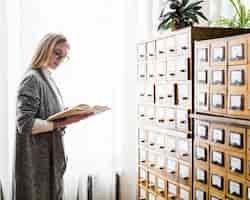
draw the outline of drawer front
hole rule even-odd
[[[137,91],[138,101],[141,103],[152,103],[153,105],[154,101],[154,88],[153,84],[139,84],[137,89],[138,93]]]
[[[202,84],[207,85],[209,82],[209,78],[208,80],[209,76],[209,72],[208,69],[202,69],[198,71],[197,74],[197,82],[198,84]]]
[[[187,187],[183,188],[185,187],[180,187],[180,191],[179,192],[180,194],[179,195],[181,200],[191,200],[192,198],[192,189],[190,188],[185,188]]]
[[[220,91],[222,92],[217,91],[219,92],[212,92],[210,96],[210,108],[211,112],[218,113],[226,113],[227,111],[227,98],[226,98],[227,96],[225,91]]]
[[[146,106],[145,110],[146,116],[146,120],[150,122],[154,122],[156,118],[155,113],[155,107],[153,106]]]
[[[167,190],[166,182],[162,179],[158,177],[157,178],[157,194],[162,197],[164,197],[162,198],[166,197],[166,188]]]
[[[178,172],[179,178],[179,183],[186,186],[192,187],[192,166],[188,163],[179,162],[179,168],[178,166],[179,174]]]
[[[241,153],[245,153],[246,147],[246,130],[245,128],[230,126],[228,127],[227,140],[227,144],[231,152],[232,151]]]
[[[177,110],[176,114],[177,118],[177,129],[181,131],[185,131],[186,132],[190,130],[190,126],[189,128],[190,123],[189,116],[189,112],[185,110]]]
[[[186,162],[191,162],[192,158],[192,141],[188,139],[177,139],[177,150],[178,156],[177,154],[178,159],[179,159]]]
[[[233,65],[246,64],[248,59],[247,56],[247,47],[248,41],[246,37],[242,37],[244,38],[236,39],[229,40],[228,45],[229,61],[229,65]]]
[[[222,40],[223,41],[214,42],[216,43],[211,44],[211,65],[214,66],[222,66],[220,65],[226,66],[227,62],[227,50],[226,52],[227,47],[226,42]]]
[[[211,146],[211,152],[210,159],[211,157],[210,164],[211,168],[218,168],[222,170],[225,169],[226,165],[226,160],[225,149],[214,146]]]
[[[159,125],[163,125],[165,127],[171,128],[175,128],[176,126],[175,114],[175,110],[173,109],[171,109],[163,107],[158,107],[157,110],[157,122]]]
[[[226,187],[227,191],[227,196],[235,200],[239,200],[246,199],[245,196],[245,192],[244,181],[241,179],[234,176],[228,176]]]
[[[220,124],[212,123],[211,126],[210,139],[211,143],[215,146],[221,147],[225,147],[226,141],[226,137],[227,129],[224,124]]]
[[[151,200],[157,200],[156,195],[153,193],[149,192],[148,198],[149,197],[148,199]]]
[[[209,94],[209,89],[205,87],[198,86],[197,89],[196,96],[195,94],[196,110],[199,112],[207,112],[209,109],[209,104],[210,104],[209,100],[210,92]]]
[[[167,52],[166,43],[166,39],[161,39],[156,41],[157,57],[158,60],[165,60],[166,58],[166,52],[167,54],[166,50]]]
[[[139,164],[144,164],[144,166],[147,162],[147,156],[148,158],[147,153],[147,151],[143,149],[140,149],[138,152],[138,156]]]
[[[155,152],[149,151],[148,154],[148,162],[147,162],[149,167],[153,168],[156,167],[157,161],[157,154]]]
[[[166,165],[166,160],[164,154],[158,154],[157,157],[157,161],[156,168],[161,171],[163,171],[165,169]]]
[[[153,131],[149,131],[148,134],[148,147],[154,149],[155,149],[157,145],[156,146],[157,142],[158,134]]]
[[[215,169],[211,169],[210,176],[209,187],[213,190],[217,192],[221,193],[225,195],[226,189],[226,175],[225,171],[217,170]]]
[[[209,44],[204,44],[202,45],[197,45],[196,50],[197,60],[197,64],[199,69],[205,67],[209,66],[209,60],[210,54],[209,56],[210,51]]]
[[[212,90],[215,89],[224,89],[222,90],[226,89],[227,81],[227,72],[225,68],[217,68],[219,69],[213,68],[211,71],[211,86]]]
[[[176,47],[176,45],[175,36],[170,36],[172,37],[168,37],[167,40],[167,58],[170,57],[175,56],[177,52]]]
[[[176,61],[174,57],[174,59],[172,58],[170,59],[168,59],[167,62],[167,73],[166,77],[167,75],[167,80],[172,81],[170,80],[175,80],[177,79],[176,72]]]
[[[175,105],[175,85],[173,84],[166,84],[162,85],[156,85],[156,103],[160,105],[173,106]]]
[[[160,150],[164,151],[166,148],[166,136],[164,134],[158,133],[157,132],[157,136],[156,145],[158,150]]]
[[[139,190],[138,194],[139,198],[139,200],[147,200],[147,191],[143,188],[140,187]]]
[[[192,87],[191,82],[188,82],[190,83],[182,84],[181,83],[177,85],[178,89],[178,95],[177,93],[178,99],[178,105],[179,107],[187,109],[191,109],[192,107]]]
[[[186,33],[182,34],[180,34],[176,35],[176,50],[178,55],[189,54],[190,51],[190,47],[189,43],[190,45],[189,39],[189,35]]]
[[[148,143],[148,134],[147,130],[143,129],[139,128],[141,129],[138,129],[138,143],[142,145],[144,145]]]
[[[146,44],[139,44],[137,47],[137,60],[141,61],[139,60],[145,60],[146,58]]]
[[[209,122],[197,120],[195,120],[195,139],[203,140],[203,141],[208,143],[209,135],[209,126],[210,128]]]
[[[247,92],[248,78],[248,68],[245,66],[231,66],[229,67],[228,76],[228,87],[230,92],[238,92],[245,93]]]
[[[148,42],[147,45],[147,59],[150,60],[157,58],[156,57],[156,42],[154,41],[150,42]]]
[[[168,179],[175,181],[178,181],[178,161],[176,159],[172,158],[167,158],[167,168],[166,166],[167,171],[167,175]]]
[[[225,198],[225,194],[223,194],[219,192],[216,191],[218,190],[210,189],[209,194],[209,200],[224,200]]]
[[[191,80],[191,72],[189,60],[186,56],[179,56],[177,57],[176,58],[176,64],[175,62],[176,70],[176,79],[179,80]]]
[[[179,198],[178,197],[178,188],[177,184],[170,182],[169,181],[167,185],[168,195],[168,200],[175,199]]]
[[[176,137],[172,136],[167,136],[167,155],[171,157],[177,157],[177,141]]]
[[[150,62],[148,63],[147,64],[147,80],[154,81],[156,79],[157,75],[156,74],[155,63],[154,62]]]
[[[141,62],[137,64],[137,80],[141,80],[145,81],[147,78],[147,73],[146,69],[147,71],[147,66],[145,62]]]
[[[198,165],[194,167],[194,181],[199,183],[205,187],[208,187],[209,183],[209,172],[207,168],[206,168]]]
[[[138,171],[139,178],[139,182],[138,180],[139,184],[145,185],[143,186],[147,187],[148,178],[147,173],[147,171],[141,168],[139,168],[139,173]]]
[[[149,174],[149,180],[148,187],[151,191],[155,191],[156,189],[156,176],[154,174],[150,173]]]
[[[228,97],[228,113],[232,115],[239,116],[248,116],[250,113],[248,110],[247,105],[247,96],[243,93],[229,92]]]
[[[229,173],[243,178],[244,180],[246,173],[246,159],[245,154],[243,154],[232,152],[228,152],[227,157],[228,155],[227,162],[227,168]]]
[[[193,199],[196,200],[208,200],[209,196],[208,189],[195,184],[194,188]]]
[[[194,151],[194,161],[197,165],[198,164],[208,167],[209,165],[209,145],[205,143],[195,141],[197,142],[195,142]]]
[[[166,80],[167,67],[166,62],[157,62],[156,67],[156,79],[159,80]]]

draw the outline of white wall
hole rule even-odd
[[[2,183],[5,196],[8,198],[9,192],[9,178],[8,173],[9,175],[8,145],[7,140],[8,142],[8,109],[6,105],[8,104],[7,97],[8,97],[7,88],[7,69],[8,65],[7,54],[7,27],[6,6],[6,2],[4,1],[0,1],[0,28],[1,26],[0,33],[0,67],[0,89],[1,93],[0,104],[0,123],[1,121],[0,131],[0,179]]]

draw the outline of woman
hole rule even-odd
[[[66,167],[66,163],[62,138],[64,133],[65,126],[83,120],[94,113],[88,113],[71,117],[59,122],[50,122],[45,120],[51,115],[64,110],[63,100],[59,90],[51,76],[51,70],[55,70],[67,56],[69,49],[69,45],[66,38],[62,35],[53,33],[45,36],[40,43],[37,50],[34,55],[32,61],[31,68],[26,72],[18,90],[17,100],[16,131],[16,145],[14,185],[14,198],[17,200],[61,200],[63,195],[63,177]]]

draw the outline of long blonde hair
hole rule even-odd
[[[60,43],[67,43],[67,40],[65,36],[61,34],[53,33],[47,33],[40,42],[33,56],[31,64],[31,68],[40,68],[44,66],[47,62],[55,46],[56,45]]]

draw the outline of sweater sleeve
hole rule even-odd
[[[36,118],[33,125],[32,130],[32,134],[40,133],[45,132],[52,131],[54,128],[53,122],[50,122],[46,120],[41,120],[43,119]]]
[[[18,133],[23,134],[32,134],[32,129],[35,119],[35,117],[39,109],[40,105],[40,88],[38,80],[34,76],[30,75],[25,78],[24,79],[21,83],[18,89],[17,96],[16,117],[16,125]]]

